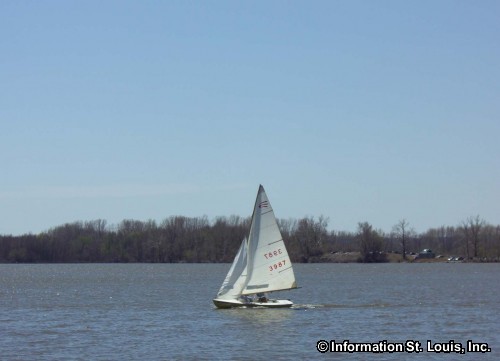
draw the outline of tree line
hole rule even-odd
[[[153,221],[124,220],[116,225],[108,225],[107,220],[80,221],[61,225],[38,234],[27,234],[18,236],[0,235],[0,263],[46,263],[108,262],[195,263],[206,262],[210,263],[231,262],[242,240],[249,233],[250,219],[237,216],[218,217],[211,221],[206,216],[193,218],[181,216],[172,216],[160,222]],[[418,252],[424,248],[431,248],[436,254],[449,255],[462,255],[466,260],[487,261],[500,261],[500,226],[490,225],[478,216],[470,217],[456,226],[445,226],[430,229],[422,234],[417,234],[406,219],[398,221],[389,234],[377,229],[367,222],[360,222],[356,232],[328,231],[328,218],[322,216],[297,219],[280,219],[278,223],[292,261],[304,263],[328,261],[327,255],[342,252],[359,252],[359,262],[385,262],[390,253],[401,255],[401,260],[406,259],[409,254]]]

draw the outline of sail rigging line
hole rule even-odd
[[[282,270],[278,271],[278,273],[284,272],[285,271],[293,267],[291,266],[288,267]]]
[[[281,241],[283,241],[283,239],[279,239],[281,240],[274,241],[270,243],[267,244],[269,245],[273,245],[271,244],[277,243]]]

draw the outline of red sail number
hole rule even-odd
[[[283,261],[280,261],[272,265],[268,266],[269,267],[269,271],[273,271],[278,269],[284,266],[285,266],[286,260],[281,260]]]
[[[269,252],[264,254],[264,257],[267,259],[269,259],[275,256],[281,255],[282,253],[281,249],[279,247],[279,249],[272,251]]]

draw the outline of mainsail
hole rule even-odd
[[[217,295],[218,299],[234,299],[239,297],[245,284],[246,279],[247,255],[247,239],[245,238],[242,242],[238,252],[236,255],[232,265]]]
[[[242,294],[247,295],[296,288],[296,282],[291,262],[280,232],[276,220],[274,213],[268,198],[262,185],[259,188],[255,203],[248,243],[248,259],[246,280]]]

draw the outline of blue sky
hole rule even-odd
[[[419,232],[443,225],[457,225],[471,215],[478,215],[492,224],[500,224],[500,5],[499,1],[216,1],[0,1],[0,234],[37,233],[67,222],[103,218],[113,225],[125,219],[160,220],[170,216],[250,216],[259,183],[264,185],[278,218],[329,217],[329,229],[355,231],[358,222],[366,221],[387,232],[403,217]]]

